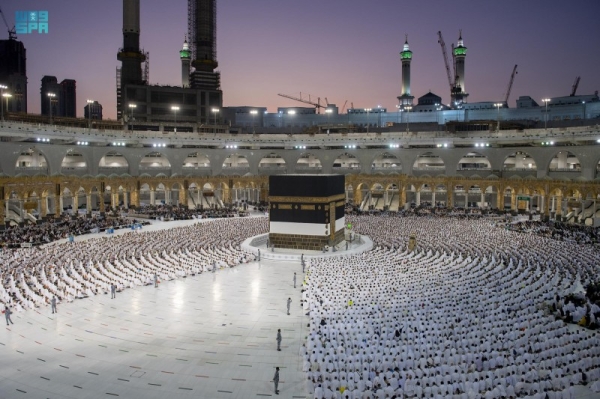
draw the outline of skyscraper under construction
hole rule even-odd
[[[216,58],[216,0],[188,0],[188,36],[192,47],[192,66],[195,70],[191,74],[190,84],[192,88],[202,88],[212,90],[220,89],[220,73],[215,71],[218,65]]]

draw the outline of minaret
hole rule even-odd
[[[455,85],[457,92],[460,88],[460,93],[456,93],[456,102],[465,102],[468,95],[465,90],[465,61],[467,49],[464,45],[462,37],[462,29],[459,33],[459,37],[457,45],[453,50],[453,55],[455,59],[455,72],[456,70]]]
[[[400,56],[402,65],[402,94],[398,97],[399,103],[401,107],[412,106],[414,96],[411,96],[410,83],[410,72],[412,57],[412,52],[409,48],[406,34],[404,46],[402,52],[400,52]]]
[[[186,88],[190,88],[190,74],[191,56],[191,52],[186,38],[184,41],[183,47],[180,51],[180,55],[182,70],[182,87]]]

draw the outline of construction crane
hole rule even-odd
[[[570,96],[575,96],[580,80],[580,76],[577,76],[574,83],[572,87],[572,92],[571,90]]]
[[[458,79],[456,77],[456,62],[455,58],[454,51],[452,51],[453,57],[453,65],[454,79],[452,78],[448,59],[446,47],[441,31],[438,31],[438,43],[441,45],[449,85],[450,89],[451,99],[451,103],[453,106],[456,105],[457,99],[462,97],[461,95],[462,89],[459,85],[455,84]],[[452,49],[454,49],[454,44],[452,44]]]
[[[9,25],[10,24],[8,24],[4,14],[0,8],[0,13],[2,16],[2,18],[6,27],[8,31],[9,36],[9,40],[17,40],[15,27],[14,25],[11,29]]]
[[[346,100],[343,105],[341,112],[341,114],[343,114],[348,101],[349,100]]]
[[[512,87],[514,80],[515,76],[517,73],[517,65],[515,65],[512,72],[509,82],[506,92],[504,100],[505,105],[506,104],[508,104],[508,101]]]
[[[278,96],[279,96],[290,99],[307,104],[313,105],[315,108],[318,114],[320,114],[320,108],[327,108],[327,105],[322,105],[320,102],[320,97],[317,98],[317,102],[316,103],[312,101],[311,102],[310,94],[308,100],[303,99],[302,97],[302,93],[300,93],[300,97],[296,97],[284,94],[279,93]]]
[[[438,31],[438,42],[441,46],[447,75],[449,86],[451,90],[452,91],[454,87],[454,82],[451,76],[451,75],[447,54],[446,47],[441,31]]]

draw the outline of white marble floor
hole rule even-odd
[[[294,271],[301,275],[300,263],[261,261],[216,272],[162,283],[157,290],[152,286],[126,290],[113,299],[106,295],[76,301],[70,304],[59,305],[58,314],[51,314],[50,307],[13,314],[14,324],[0,331],[0,398],[100,398],[117,396],[127,398],[253,398],[274,395],[272,379],[276,366],[280,367],[280,396],[287,398],[305,398],[307,394],[302,371],[299,349],[306,334],[307,317],[302,314],[300,306],[300,286],[294,290],[292,280]],[[277,352],[275,338],[278,327],[283,331],[282,352]],[[292,297],[291,315],[286,315],[286,299]]]

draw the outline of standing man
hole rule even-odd
[[[290,305],[292,301],[291,298],[288,298],[287,303],[287,315],[290,315]]]
[[[278,328],[276,340],[277,342],[277,350],[280,351],[281,351],[280,347],[282,339],[281,332],[280,328],[279,330]]]
[[[213,261],[213,267],[212,272],[214,273],[216,270],[216,261]]]
[[[156,272],[154,275],[154,283],[156,289],[158,286],[158,277]]]
[[[10,315],[11,317],[12,312],[8,305],[5,305],[5,316],[7,324],[8,327],[10,321],[11,324],[15,324],[12,321]]]
[[[111,299],[114,299],[116,296],[116,286],[113,282],[113,284],[111,284]]]
[[[293,279],[294,288],[296,288],[296,272],[294,272]]]
[[[56,298],[54,295],[51,300],[51,304],[52,314],[57,313],[56,304],[57,303]]]
[[[276,394],[278,395],[279,393],[278,387],[279,379],[279,367],[276,367],[276,369],[275,374],[273,378],[275,393]]]

